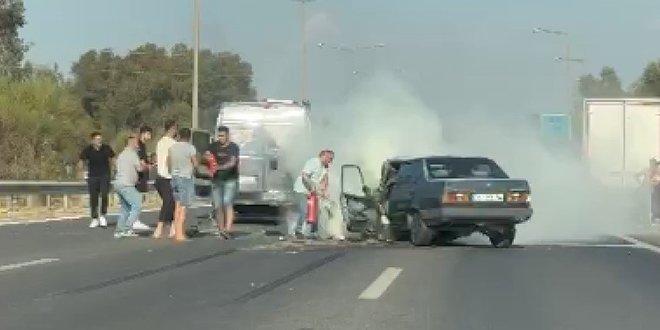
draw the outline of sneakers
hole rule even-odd
[[[150,227],[139,220],[136,220],[133,225],[133,229],[136,230],[149,230],[152,228]]]
[[[106,220],[105,216],[99,216],[101,217],[92,219],[91,224],[90,222],[89,228],[96,228],[100,226],[100,227],[107,228],[107,218]]]
[[[126,230],[128,231],[118,231],[114,233],[114,237],[119,239],[119,238],[138,237],[140,236],[131,230]]]

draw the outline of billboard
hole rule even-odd
[[[548,141],[563,142],[567,142],[571,140],[571,118],[569,114],[557,113],[551,114],[540,114],[540,120],[541,136],[543,140]]]

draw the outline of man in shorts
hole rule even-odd
[[[238,145],[230,141],[229,136],[229,128],[225,126],[219,126],[217,138],[209,147],[206,155],[214,157],[217,163],[217,169],[213,176],[212,194],[220,235],[227,239],[231,239],[234,219],[234,200],[238,192],[239,164],[239,157],[240,153]]]
[[[194,169],[197,165],[197,152],[194,146],[190,143],[191,137],[191,130],[187,128],[182,128],[179,132],[179,140],[170,148],[168,157],[169,159],[169,164],[172,176],[172,188],[175,202],[174,223],[174,239],[178,241],[186,241],[187,239],[184,233],[184,225],[186,218],[187,209],[191,206],[194,193]]]

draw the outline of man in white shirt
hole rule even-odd
[[[158,142],[156,147],[157,167],[157,177],[155,183],[157,191],[162,201],[160,212],[156,229],[153,234],[154,239],[162,237],[163,232],[165,225],[169,225],[169,234],[170,238],[174,236],[174,228],[172,224],[174,217],[175,204],[171,182],[172,176],[167,161],[170,149],[176,142],[175,138],[177,134],[177,126],[175,120],[166,120],[164,126],[165,130],[165,134]]]
[[[323,185],[323,181],[327,174],[327,169],[334,159],[334,152],[330,150],[322,150],[319,155],[308,160],[305,164],[303,169],[294,184],[294,191],[296,194],[299,216],[295,227],[293,231],[295,238],[300,239],[304,238],[303,230],[307,219],[307,199],[310,193],[314,192],[320,197],[324,196],[325,192]],[[310,236],[315,239],[318,235],[318,224],[312,224],[310,230]]]

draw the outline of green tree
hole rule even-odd
[[[656,60],[651,62],[647,64],[641,76],[633,85],[633,90],[636,95],[642,97],[660,97],[660,60]]]
[[[604,66],[597,77],[592,74],[583,75],[579,79],[579,90],[582,96],[596,98],[600,97],[604,98],[609,97],[613,98],[620,97],[624,97],[626,93],[622,86],[621,81],[614,68],[608,66]]]
[[[19,29],[23,27],[26,23],[24,14],[25,10],[24,4],[22,0],[0,0],[0,76],[19,77],[22,72],[21,64],[28,49],[27,45],[19,36]]]
[[[75,162],[79,149],[85,142],[92,123],[81,109],[77,97],[71,93],[63,81],[57,79],[55,73],[47,74],[42,72],[18,81],[0,77],[0,151],[0,179],[58,179],[66,176],[65,165]]]
[[[193,53],[192,49],[183,44],[177,44],[169,50],[149,43],[138,47],[124,56],[117,55],[111,49],[99,50],[92,50],[82,55],[72,68],[74,90],[81,98],[82,105],[86,112],[105,133],[114,136],[124,130],[134,128],[144,123],[150,123],[155,126],[167,118],[176,118],[185,124],[190,124],[192,97],[192,83]],[[252,69],[250,64],[242,60],[239,55],[227,52],[214,52],[203,49],[200,53],[199,102],[201,123],[208,122],[210,117],[223,102],[256,99],[256,92],[252,83]]]

